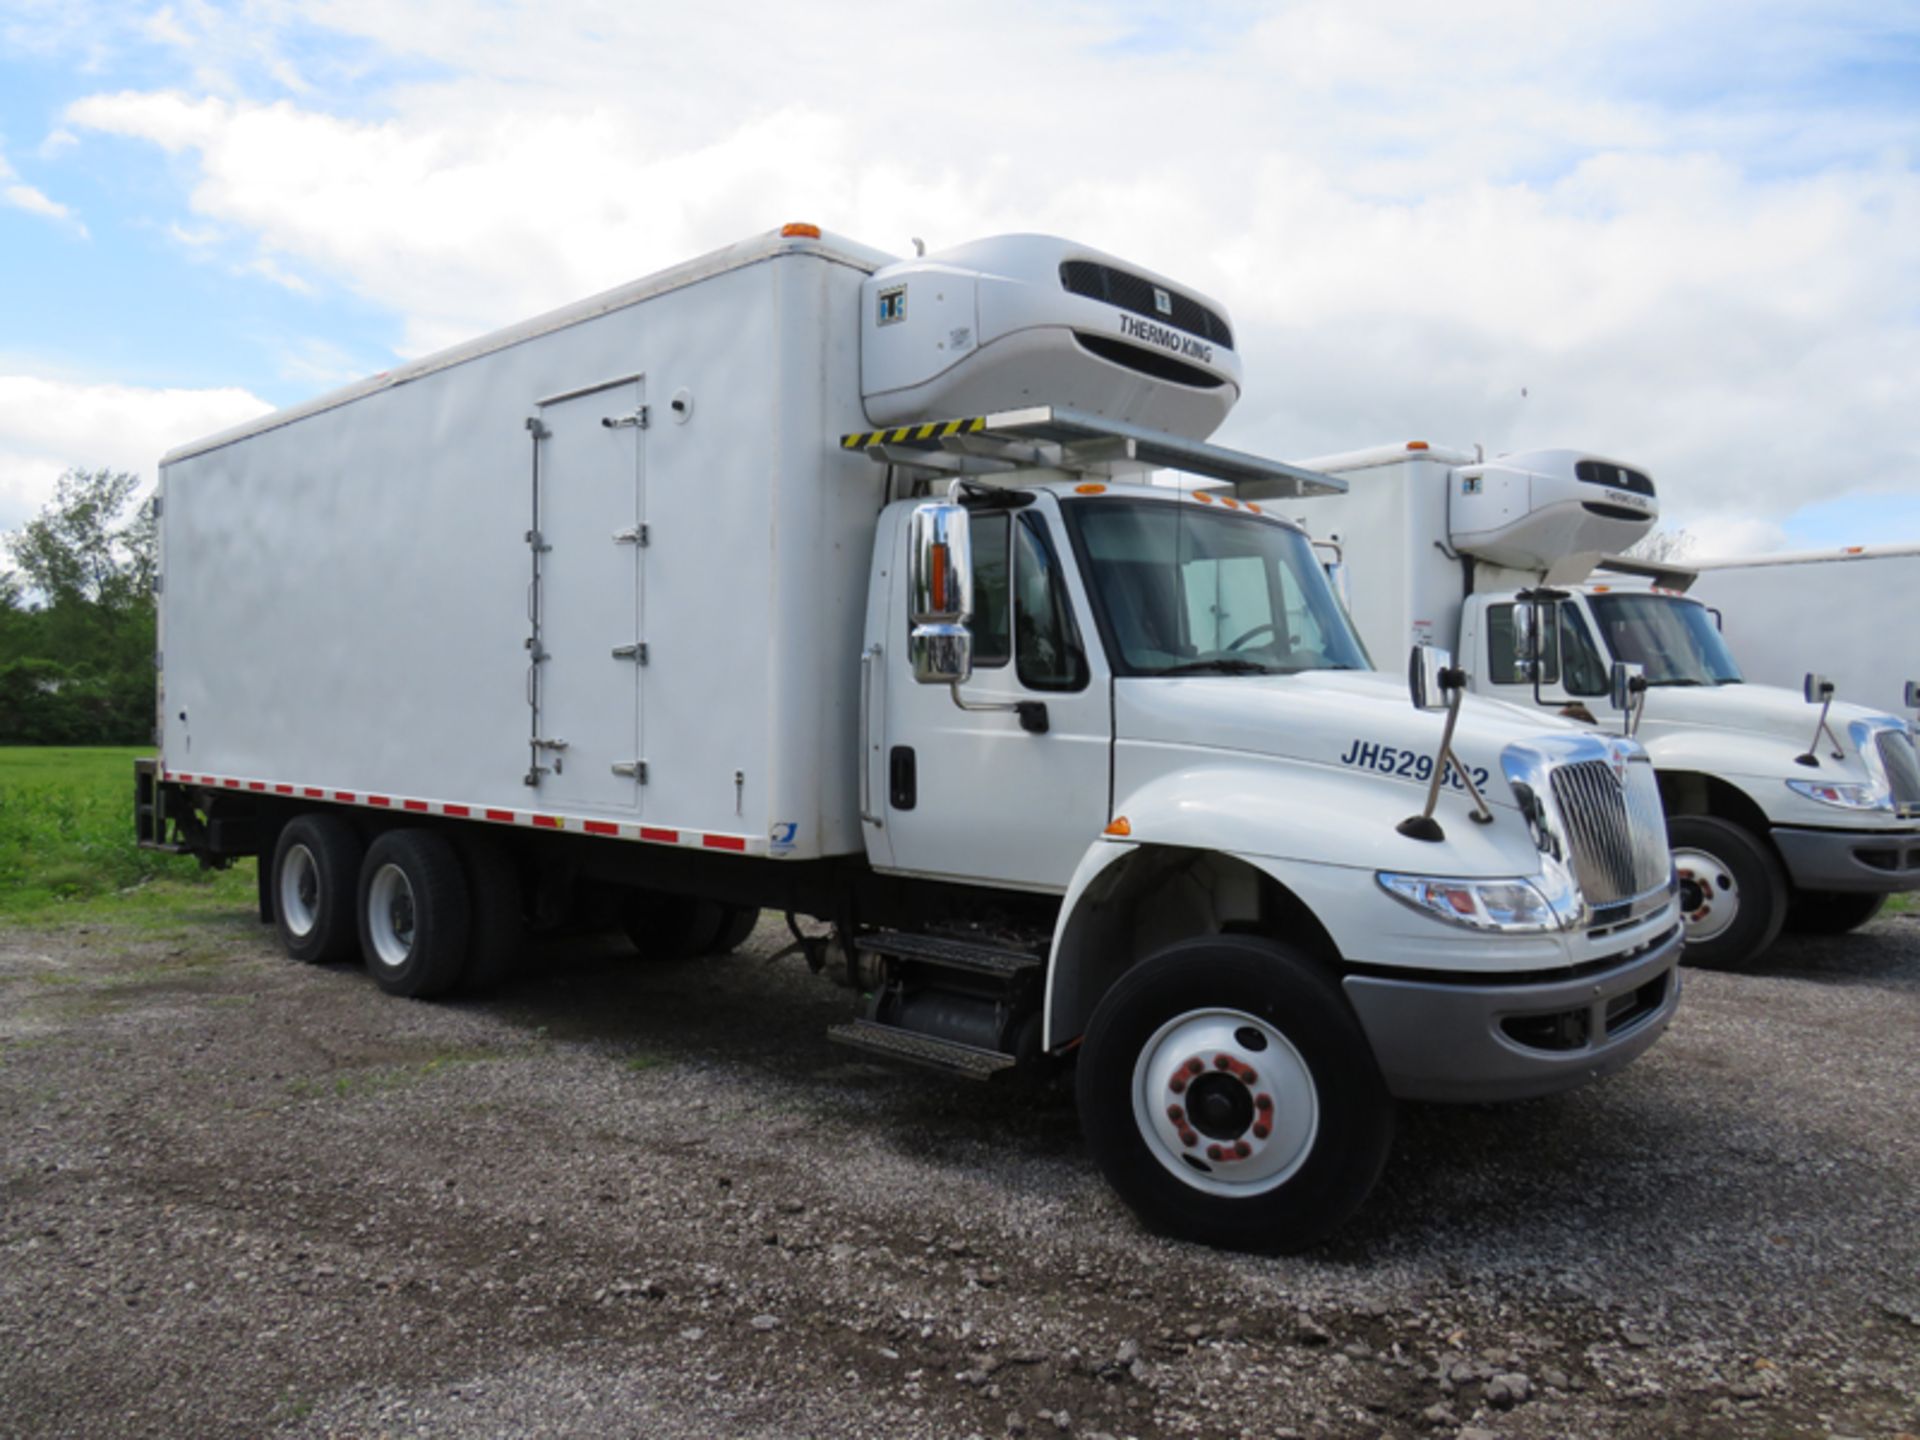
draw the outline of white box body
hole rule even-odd
[[[217,784],[456,813],[510,812],[521,823],[800,858],[860,851],[855,762],[861,620],[884,469],[835,442],[863,425],[857,328],[861,280],[889,257],[832,239],[762,237],[172,454],[162,463],[162,767]],[[544,661],[532,661],[533,492],[538,447]]]
[[[1720,611],[1723,632],[1747,680],[1798,690],[1807,671],[1819,672],[1835,682],[1840,699],[1893,715],[1912,716],[1905,703],[1905,682],[1920,679],[1920,544],[1868,546],[1732,560],[1685,561],[1699,570],[1689,595]]]

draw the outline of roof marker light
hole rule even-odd
[[[1405,448],[1409,451],[1425,451],[1431,448],[1428,441],[1411,441],[1406,444]]]
[[[793,222],[783,225],[779,233],[782,237],[791,238],[808,238],[817,239],[821,238],[821,231],[819,226],[813,224],[801,222]]]
[[[1104,484],[1096,483],[1085,483],[1075,486],[1075,493],[1083,495],[1095,495],[1104,493],[1107,488]]]

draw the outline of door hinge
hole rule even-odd
[[[536,441],[541,439],[548,438],[551,432],[542,422],[538,416],[528,416],[525,423],[526,428]]]
[[[613,774],[621,777],[634,778],[639,784],[647,783],[647,765],[643,760],[634,762],[616,763],[610,767]]]
[[[642,665],[648,664],[648,648],[645,642],[614,647],[611,651],[612,658],[633,660]]]
[[[612,536],[613,542],[617,544],[634,544],[644,548],[650,544],[650,527],[644,523],[632,528],[614,532]]]
[[[532,741],[534,748],[556,751],[565,751],[568,747],[568,742],[563,739],[549,739],[537,738]]]
[[[545,542],[541,530],[531,529],[525,532],[525,539],[534,551],[541,553],[548,552],[553,548]]]
[[[648,406],[642,404],[629,414],[603,417],[601,422],[603,426],[609,429],[631,427],[641,429],[648,428],[649,422]]]

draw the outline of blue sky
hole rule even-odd
[[[119,3],[0,0],[0,529],[30,516],[67,464],[151,469],[165,447],[795,217],[898,252],[1014,229],[1066,233],[1190,281],[1223,301],[1242,334],[1248,389],[1221,440],[1287,457],[1414,437],[1494,448],[1578,444],[1649,468],[1702,553],[1920,538],[1920,445],[1910,420],[1920,380],[1920,5],[1676,0],[1579,8],[1510,3],[1058,4],[756,6],[357,0]]]

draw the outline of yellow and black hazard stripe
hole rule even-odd
[[[909,444],[935,442],[957,435],[981,433],[986,427],[986,417],[971,417],[867,432],[859,432],[843,435],[840,442],[843,449],[862,449],[881,444]]]

